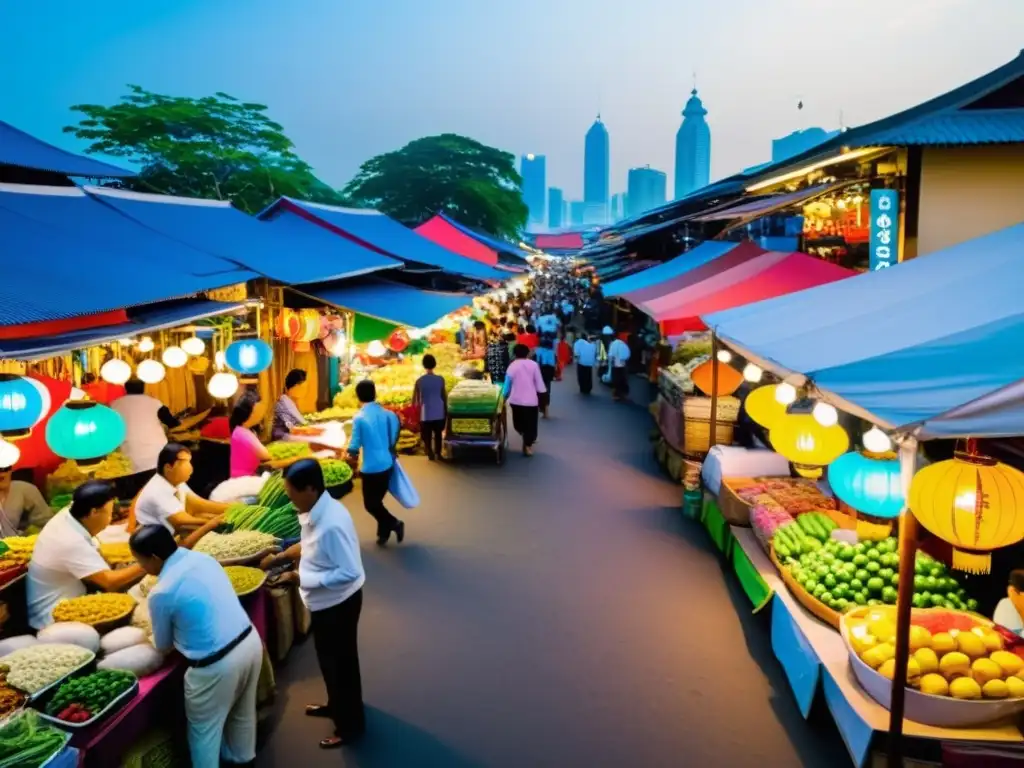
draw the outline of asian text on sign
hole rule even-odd
[[[875,271],[887,268],[897,263],[898,255],[899,198],[897,190],[877,189],[871,191],[870,206],[871,215],[870,236],[870,270]]]

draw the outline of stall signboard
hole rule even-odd
[[[870,234],[870,270],[875,271],[885,269],[897,263],[899,246],[898,228],[899,224],[899,200],[897,191],[888,189],[876,189],[871,191],[870,206],[871,213]]]

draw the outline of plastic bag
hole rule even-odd
[[[416,508],[420,502],[420,497],[414,486],[398,460],[395,459],[389,483],[389,492],[401,506],[407,509]]]

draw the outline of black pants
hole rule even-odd
[[[627,369],[624,367],[612,367],[612,386],[615,399],[624,399],[628,397],[629,393],[629,387]]]
[[[365,473],[361,474],[363,500],[365,508],[377,521],[377,538],[383,538],[395,530],[398,524],[398,519],[387,510],[382,501],[388,492],[392,468],[383,472],[373,473]]]
[[[421,435],[428,457],[432,458],[436,455],[440,455],[442,450],[442,434],[445,422],[444,418],[439,420],[433,420],[421,421]]]
[[[550,405],[551,397],[551,385],[555,375],[555,366],[549,365],[541,365],[540,368],[542,377],[547,392],[538,394],[539,404],[540,408],[545,408]]]
[[[537,439],[538,427],[539,406],[528,406],[511,404],[513,426],[516,432],[522,436],[524,447],[531,447]]]
[[[311,612],[311,629],[318,661],[328,697],[327,705],[335,725],[335,735],[346,739],[363,733],[365,726],[357,637],[359,619],[364,595],[361,588],[346,600],[327,609]]]
[[[593,386],[593,367],[581,365],[577,364],[577,378],[579,387],[579,391],[583,394],[590,394]]]

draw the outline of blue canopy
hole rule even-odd
[[[752,360],[781,375],[803,374],[833,404],[893,430],[910,431],[922,438],[966,436],[989,437],[1024,434],[1024,358],[1018,352],[1024,348],[1024,223],[890,268],[701,318],[722,338]]]
[[[454,253],[417,234],[398,222],[377,211],[345,208],[301,201],[288,198],[281,198],[261,214],[261,218],[271,219],[288,210],[297,211],[320,222],[329,229],[360,244],[403,261],[435,267],[447,272],[479,280],[502,281],[509,279],[509,274]]]
[[[658,285],[704,265],[723,255],[737,246],[737,243],[716,241],[708,241],[671,260],[616,281],[607,284],[604,289],[604,295],[608,297],[618,296]]]
[[[125,170],[103,162],[71,153],[42,141],[0,120],[0,164],[11,165],[35,170],[46,171],[77,177],[101,178],[106,177],[132,177],[138,175],[133,171]]]
[[[385,269],[401,267],[400,262],[332,234],[316,224],[287,212],[269,221],[262,221],[233,208],[229,202],[144,194],[87,186],[87,191],[97,199],[143,225],[188,245],[225,258],[279,282],[294,284],[352,277]]]
[[[230,313],[240,309],[244,305],[202,300],[183,300],[144,307],[132,310],[129,322],[27,339],[16,339],[0,340],[0,359],[15,359],[25,361],[48,358],[74,350],[112,342],[123,338],[179,326],[212,317]]]
[[[472,303],[472,295],[422,290],[394,282],[377,281],[362,285],[304,286],[302,292],[319,301],[400,325],[416,328],[428,326],[450,313]]]

